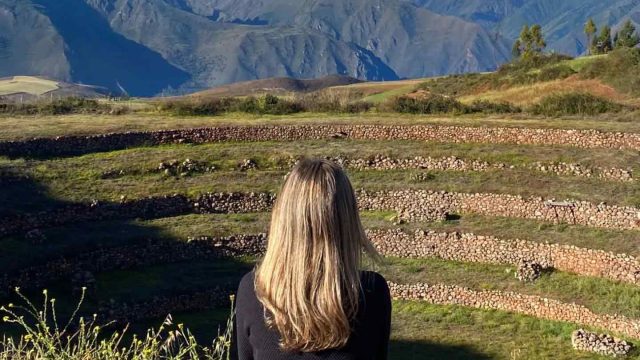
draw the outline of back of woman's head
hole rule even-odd
[[[284,350],[309,352],[342,347],[347,343],[351,329],[350,322],[357,313],[360,293],[360,270],[363,251],[375,257],[375,251],[365,235],[360,221],[355,194],[348,178],[339,166],[332,162],[324,160],[301,160],[287,178],[274,206],[267,249],[264,259],[257,268],[255,284],[258,298],[265,307],[267,323],[278,331],[281,337],[281,346]]]

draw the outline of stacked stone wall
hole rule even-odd
[[[524,261],[538,264],[544,268],[550,268],[581,275],[599,277],[640,285],[640,261],[633,256],[597,250],[587,249],[569,245],[546,244],[517,239],[511,240],[503,240],[490,236],[483,236],[470,233],[460,233],[456,232],[446,233],[418,230],[413,235],[397,230],[376,230],[368,232],[368,236],[382,255],[389,256],[414,258],[435,257],[454,261],[517,265]]]
[[[598,204],[582,201],[556,204],[540,198],[532,198],[503,194],[479,193],[455,193],[424,190],[399,190],[374,192],[358,191],[358,199],[361,210],[390,210],[397,211],[401,219],[426,221],[443,220],[451,213],[473,213],[485,216],[492,216],[521,218],[547,222],[564,223],[603,228],[631,230],[640,228],[640,208]],[[275,200],[275,195],[266,193],[208,193],[195,198],[177,195],[154,197],[136,200],[124,200],[119,203],[108,203],[72,204],[53,210],[32,214],[22,214],[0,218],[0,236],[7,235],[76,222],[131,218],[157,218],[192,213],[248,213],[269,211]]]
[[[29,140],[0,142],[0,154],[7,156],[50,156],[83,154],[92,152],[109,151],[140,146],[179,143],[200,143],[230,141],[288,141],[339,138],[370,140],[413,140],[462,143],[490,143],[569,146],[584,148],[599,148],[640,150],[640,133],[606,132],[595,130],[538,129],[524,128],[443,126],[435,125],[261,125],[259,126],[232,126],[139,132],[112,133],[87,136],[61,136],[53,138],[38,138]]]
[[[496,291],[477,291],[462,287],[453,285],[436,284],[432,285],[422,283],[409,285],[389,283],[389,288],[394,299],[402,300],[425,301],[432,304],[443,305],[456,305],[481,309],[491,309],[512,312],[549,320],[567,322],[603,329],[640,340],[640,321],[615,314],[598,314],[581,305],[570,303],[564,303],[560,301],[541,297],[510,292]]]
[[[506,194],[441,192],[426,190],[399,190],[374,192],[361,191],[358,198],[362,209],[367,210],[387,210],[392,209],[399,212],[400,217],[409,220],[426,220],[434,210],[446,213],[471,213],[488,216],[521,218],[547,222],[564,223],[593,227],[617,229],[640,229],[640,209],[633,207],[597,204],[584,201],[568,202],[558,202],[549,201],[539,197],[528,198]]]

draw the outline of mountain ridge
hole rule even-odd
[[[284,0],[0,0],[0,76],[29,75],[52,77],[63,81],[96,84],[119,92],[121,88],[136,96],[166,95],[188,93],[235,82],[275,77],[316,78],[328,75],[343,75],[365,80],[391,80],[493,70],[510,59],[510,46],[524,23],[541,22],[550,50],[576,55],[584,53],[586,48],[581,25],[592,15],[599,24],[610,23],[617,26],[626,19],[640,22],[640,0],[614,0],[610,3],[594,0],[568,0],[561,3],[550,0],[309,0],[295,2]]]

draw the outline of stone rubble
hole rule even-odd
[[[522,260],[518,265],[515,274],[516,279],[522,282],[526,283],[530,283],[535,281],[541,277],[543,269],[541,265],[530,261]]]
[[[208,166],[207,164],[187,158],[183,161],[174,160],[164,161],[159,164],[156,170],[165,174],[169,176],[189,176],[195,173],[205,173],[212,172],[216,170],[215,166]]]
[[[618,339],[606,334],[599,334],[582,329],[578,329],[572,333],[571,341],[574,349],[581,351],[590,352],[606,356],[614,357],[624,357],[628,355],[633,348],[633,345],[624,340]]]

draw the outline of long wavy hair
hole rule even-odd
[[[373,259],[378,259],[378,255],[365,234],[360,219],[355,195],[349,179],[339,166],[328,160],[302,160],[294,168],[287,178],[273,209],[266,254],[256,269],[255,287],[258,298],[265,308],[265,320],[268,326],[277,329],[281,337],[280,347],[286,351],[310,352],[343,347],[351,335],[351,322],[357,313],[361,287],[361,270],[363,255],[367,254]]]

